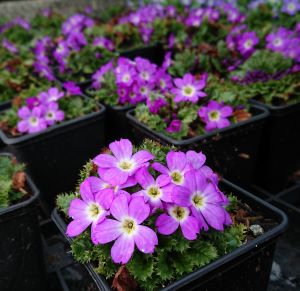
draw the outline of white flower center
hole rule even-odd
[[[123,79],[122,77],[122,81],[126,83],[130,81],[130,75],[128,74],[124,74]]]
[[[151,185],[153,186],[149,186],[146,191],[148,196],[153,200],[159,200],[162,195],[162,192],[160,188],[155,185]]]
[[[289,3],[287,7],[288,10],[292,12],[294,12],[296,9],[296,7],[294,3]]]
[[[141,77],[145,80],[149,80],[149,76],[150,78],[149,73],[144,71],[144,72],[141,73]]]
[[[47,112],[47,116],[46,114],[47,118],[47,119],[51,120],[55,118],[55,114],[51,111]]]
[[[211,121],[218,121],[220,118],[220,112],[217,110],[212,110],[214,111],[210,111],[208,115],[209,115],[210,122]]]
[[[184,207],[176,206],[175,206],[171,208],[169,214],[170,212],[170,215],[178,221],[181,222],[183,221],[188,217],[189,213],[188,209]]]
[[[37,126],[38,124],[38,119],[35,117],[30,117],[29,122],[32,126]]]
[[[118,165],[118,167],[122,170],[126,172],[130,172],[134,167],[135,163],[132,161],[128,159],[124,159],[120,161]]]
[[[188,96],[186,97],[190,97],[193,96],[195,92],[195,88],[193,86],[189,85],[185,86],[183,88],[183,95]]]
[[[183,182],[184,178],[182,174],[183,173],[179,173],[181,172],[174,170],[176,171],[171,172],[170,175],[171,178],[173,183],[177,185],[181,185]]]
[[[282,43],[282,39],[280,38],[276,38],[273,43],[275,46],[281,46]]]
[[[87,210],[89,218],[93,221],[97,220],[99,217],[103,212],[104,211],[102,207],[97,203],[92,203],[88,206]]]
[[[244,47],[247,49],[248,49],[252,48],[253,44],[253,41],[252,40],[248,40],[244,43]]]
[[[195,208],[199,209],[203,209],[205,207],[206,203],[206,199],[200,192],[196,192],[192,195],[191,200],[191,201]]]
[[[136,222],[133,218],[129,217],[125,217],[127,218],[124,218],[121,224],[121,226],[122,230],[125,235],[131,236],[135,234],[138,228],[138,226]]]

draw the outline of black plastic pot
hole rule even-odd
[[[263,188],[271,192],[277,193],[287,188],[291,183],[292,177],[294,172],[300,169],[300,140],[299,136],[300,130],[300,102],[296,104],[285,106],[274,106],[264,105],[270,112],[270,116],[266,124],[263,134],[261,147],[259,155],[259,162],[257,167],[257,171],[256,183]],[[256,101],[252,101],[253,103],[263,105],[262,103]]]
[[[9,101],[5,101],[7,102],[0,103],[0,112],[7,109],[11,106],[11,102]],[[5,146],[5,145],[1,139],[0,141],[0,149],[4,148]]]
[[[268,115],[268,111],[258,106],[252,106],[251,110],[253,117],[246,121],[231,125],[226,128],[217,130],[203,135],[183,140],[177,140],[160,133],[155,132],[145,125],[137,120],[134,116],[134,110],[130,110],[126,115],[133,127],[133,131],[135,143],[138,144],[145,138],[150,138],[156,140],[165,145],[174,145],[178,148],[184,150],[192,149],[193,150],[202,151],[207,157],[207,163],[216,171],[227,178],[241,185],[245,186],[252,182],[254,174],[260,140],[264,124]]]
[[[56,194],[72,190],[78,178],[78,168],[80,168],[91,158],[98,154],[105,143],[105,108],[99,104],[100,109],[99,111],[53,126],[37,134],[30,134],[18,137],[10,137],[0,130],[0,137],[5,144],[9,147],[11,152],[21,161],[27,164],[27,167],[31,175],[41,192],[41,200],[51,209],[54,207]]]
[[[120,56],[122,56],[133,60],[134,58],[139,57],[147,59],[151,62],[160,66],[163,63],[165,55],[165,51],[162,44],[158,42],[158,44],[151,45],[143,47],[133,49],[129,50],[124,50],[119,52]]]
[[[246,191],[225,180],[221,184],[221,189],[233,194],[246,203],[255,211],[264,213],[265,217],[270,219],[278,223],[274,228],[253,240],[249,241],[234,251],[201,268],[179,279],[161,290],[167,291],[180,290],[201,290],[209,291],[213,290],[232,291],[265,291],[267,288],[276,244],[279,237],[285,230],[287,226],[287,217],[283,212]],[[96,284],[99,290],[103,290],[107,291],[111,290],[108,282],[102,277],[95,272],[91,264],[85,264],[86,268]],[[65,235],[66,225],[63,219],[55,209],[52,214],[52,218],[61,232],[70,243],[71,239]]]
[[[40,234],[39,224],[37,216],[37,202],[40,193],[28,175],[26,176],[27,186],[32,196],[26,200],[6,208],[0,208],[0,287],[1,291],[25,290],[36,291],[45,290],[45,270],[43,262],[42,246]],[[4,156],[9,154],[0,154]]]

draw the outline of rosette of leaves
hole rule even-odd
[[[220,257],[228,253],[242,245],[245,241],[245,236],[247,229],[245,225],[241,223],[236,223],[221,232],[212,230],[199,236],[196,240],[190,241],[183,238],[179,231],[169,236],[158,235],[159,244],[152,255],[136,252],[127,264],[122,266],[113,263],[110,253],[111,244],[101,245],[93,245],[90,238],[90,231],[86,231],[72,241],[71,246],[72,253],[76,261],[83,263],[92,263],[97,273],[103,276],[116,287],[119,285],[118,276],[126,277],[126,283],[131,285],[133,290],[138,284],[141,290],[157,290],[162,287],[166,286],[187,274],[206,265]],[[173,147],[162,146],[156,142],[146,140],[139,148],[135,148],[135,152],[143,149],[157,155],[155,161],[161,162],[165,160],[166,155]],[[68,210],[70,201],[79,195],[75,192],[73,193],[59,195],[57,201],[58,209],[68,216]],[[82,169],[80,182],[88,177],[97,174],[91,161]],[[154,215],[145,221],[145,225],[154,227],[156,216]],[[235,197],[230,200],[234,202],[230,205],[232,216],[237,210],[237,205]]]
[[[27,193],[25,189],[25,182],[24,165],[16,163],[16,161],[7,156],[2,155],[0,158],[0,208],[8,207],[16,202],[26,195]]]

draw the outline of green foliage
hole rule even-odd
[[[169,67],[168,72],[173,76],[180,77],[184,76],[187,72],[190,72],[195,64],[196,58],[196,54],[194,51],[190,50],[186,50],[181,53],[177,53],[174,58],[173,64]]]
[[[79,195],[75,193],[71,193],[67,194],[68,193],[62,193],[64,194],[59,194],[56,199],[56,204],[58,209],[63,212],[67,217],[68,213],[68,210],[70,206],[71,201],[75,198],[79,196]]]
[[[16,173],[24,170],[24,166],[25,165],[12,162],[11,158],[6,156],[0,156],[0,208],[7,207],[9,206],[24,196],[25,195],[21,192],[17,190],[13,189],[13,177]]]
[[[235,71],[233,74],[243,78],[247,72],[259,71],[264,72],[271,75],[281,72],[283,72],[292,67],[292,59],[284,57],[282,54],[265,50],[257,50],[250,58],[239,67],[238,71]]]
[[[117,92],[117,88],[115,74],[111,71],[105,74],[104,74],[102,83],[101,88],[101,89],[94,91],[90,90],[89,93],[90,94],[98,101],[108,106],[115,106],[119,104],[119,97]]]

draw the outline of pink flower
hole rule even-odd
[[[58,88],[54,87],[50,88],[49,89],[47,92],[43,92],[38,95],[38,97],[41,101],[42,103],[47,104],[45,103],[55,102],[64,97],[64,92],[58,90]]]
[[[44,118],[44,114],[43,109],[41,106],[36,107],[31,110],[28,107],[24,106],[18,110],[18,116],[22,119],[18,122],[17,127],[18,131],[22,133],[36,133],[46,129],[47,128],[47,124]]]
[[[59,110],[59,106],[56,102],[52,102],[48,104],[47,103],[45,110],[45,115],[44,113],[45,121],[46,121],[48,125],[53,125],[57,122],[64,120],[64,118],[65,116],[63,111]]]
[[[191,207],[192,213],[198,220],[200,227],[208,231],[208,225],[209,225],[218,230],[222,231],[227,220],[226,210],[224,208],[224,201],[223,197],[213,183],[207,181],[206,177],[202,173],[201,171],[193,170],[186,174],[186,180],[184,186],[176,186],[172,194],[172,199],[175,204],[185,207]]]
[[[215,129],[220,129],[229,126],[230,124],[228,117],[232,116],[233,112],[233,110],[231,106],[222,106],[224,105],[213,100],[209,102],[207,106],[202,106],[199,110],[198,114],[202,121],[206,123],[206,127],[204,128],[208,131],[211,131]]]
[[[166,130],[170,133],[179,132],[181,130],[182,124],[181,120],[175,119],[174,121],[173,119],[169,125]]]
[[[188,207],[183,207],[173,204],[167,206],[168,215],[166,214],[162,214],[158,217],[156,221],[156,225],[158,232],[165,235],[169,235],[175,232],[178,228],[180,226],[184,237],[189,240],[193,240],[197,238],[197,234],[199,233],[199,226],[198,222],[196,218],[190,215],[191,213]]]
[[[116,141],[110,144],[109,147],[113,154],[114,155],[104,154],[100,154],[94,159],[94,163],[99,167],[99,170],[103,176],[104,179],[112,184],[119,185],[126,183],[129,177],[135,174],[138,169],[142,167],[147,166],[149,161],[155,157],[149,152],[144,150],[132,154],[132,143],[127,139],[121,139],[120,141]]]
[[[144,201],[143,197],[138,197],[132,198],[130,203],[125,195],[119,195],[113,202],[110,209],[112,216],[116,219],[106,219],[95,227],[93,234],[93,239],[96,243],[105,244],[115,240],[115,242],[111,250],[111,256],[114,262],[117,263],[126,264],[132,256],[135,246],[136,245],[139,250],[144,253],[153,253],[156,245],[158,244],[157,236],[151,228],[141,225],[148,217],[150,213],[150,207]]]
[[[113,195],[106,192],[99,192],[95,195],[92,193],[91,186],[88,180],[85,180],[80,186],[80,194],[82,199],[77,198],[72,200],[70,205],[69,212],[69,216],[74,220],[67,226],[67,230],[66,232],[68,236],[73,237],[77,236],[87,229],[92,224],[91,232],[91,236],[94,243],[94,234],[96,225],[105,219],[105,218],[109,213],[108,211],[110,207],[113,200]]]
[[[162,202],[172,202],[171,197],[171,190],[174,188],[170,185],[171,181],[170,177],[165,175],[161,175],[155,180],[152,176],[148,171],[145,166],[136,172],[135,177],[138,183],[142,186],[142,190],[133,194],[134,197],[139,196],[143,196],[146,203],[147,202],[156,209],[158,208],[162,208]]]
[[[186,155],[182,152],[177,152],[171,151],[167,154],[166,159],[167,163],[167,167],[157,162],[153,163],[152,168],[161,173],[169,176],[174,184],[177,185],[183,185],[185,180],[185,174],[190,170],[190,166],[187,161]]]
[[[184,79],[176,78],[174,82],[177,88],[173,88],[172,92],[175,96],[174,101],[176,102],[189,101],[193,103],[197,103],[198,99],[206,96],[206,93],[202,92],[201,90],[205,87],[206,83],[206,79],[202,79],[198,81],[195,78],[195,77],[190,74],[186,74],[183,78]]]

